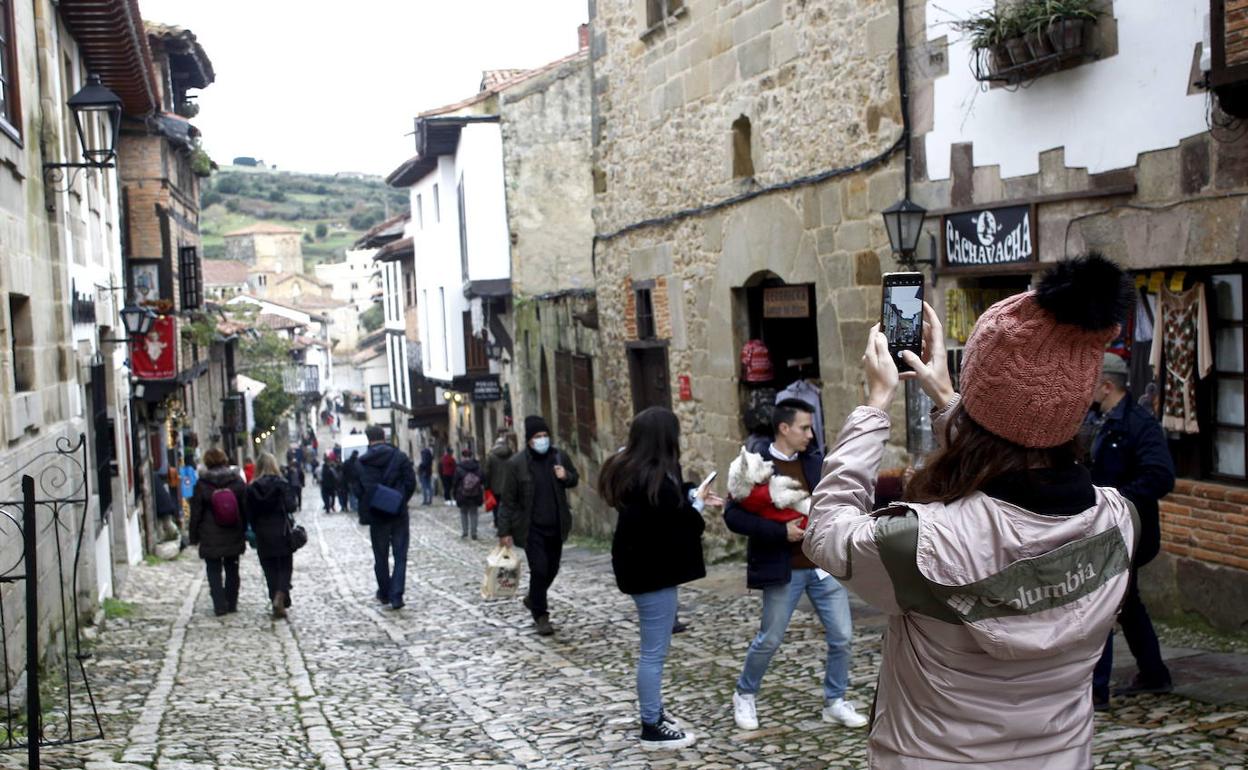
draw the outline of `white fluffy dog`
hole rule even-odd
[[[799,480],[775,474],[773,462],[765,460],[761,454],[750,452],[743,446],[738,456],[730,465],[727,486],[730,497],[739,502],[748,498],[758,485],[767,485],[771,505],[776,509],[796,511],[804,516],[809,515],[811,495]]]

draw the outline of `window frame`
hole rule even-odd
[[[389,383],[370,384],[370,404],[372,409],[387,409],[391,408],[392,401]]]
[[[0,0],[0,64],[3,68],[0,72],[0,109],[0,132],[22,147],[24,146],[21,125],[22,112],[20,87],[14,39],[14,31],[16,27],[13,0]]]
[[[1248,483],[1248,271],[1232,268],[1227,269],[1212,268],[1200,278],[1205,284],[1212,364],[1208,377],[1207,397],[1209,421],[1208,430],[1203,431],[1202,454],[1207,463],[1203,475],[1212,480],[1243,485]],[[1244,437],[1244,461],[1245,474],[1241,476],[1218,472],[1216,468],[1216,446],[1217,434],[1223,431],[1237,432]],[[1219,421],[1217,387],[1220,380],[1243,382],[1243,425],[1234,425]],[[1214,279],[1223,276],[1238,276],[1240,280],[1240,296],[1241,318],[1237,320],[1224,320],[1219,317],[1216,292],[1214,288]],[[1241,372],[1220,372],[1217,365],[1218,353],[1218,332],[1225,328],[1241,329]]]
[[[202,265],[197,246],[182,246],[178,248],[179,270],[179,299],[182,310],[200,309],[203,305],[203,294]]]
[[[657,326],[654,314],[653,287],[638,287],[634,289],[635,304],[635,316],[637,339],[643,341],[657,339]]]
[[[646,0],[644,26],[641,38],[647,37],[657,30],[662,28],[671,21],[687,13],[687,8],[684,0]]]

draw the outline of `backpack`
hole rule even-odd
[[[212,492],[210,502],[213,519],[217,526],[229,528],[238,526],[240,522],[239,508],[237,498],[233,491],[227,488],[222,488]]]
[[[467,499],[474,499],[480,497],[482,492],[482,480],[478,473],[470,471],[465,474],[461,481],[461,492],[463,497]]]

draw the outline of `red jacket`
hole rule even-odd
[[[453,476],[456,469],[456,461],[452,455],[448,454],[443,454],[440,460],[440,472],[442,476]]]
[[[737,501],[740,506],[750,512],[769,520],[784,523],[800,518],[800,528],[805,529],[807,522],[807,517],[792,509],[779,509],[773,505],[767,483],[755,485],[748,496],[744,499]]]

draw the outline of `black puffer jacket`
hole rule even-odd
[[[292,553],[287,542],[288,500],[288,483],[278,476],[266,475],[254,481],[246,490],[246,507],[248,520],[256,536],[256,548],[259,558],[263,559],[290,555]]]
[[[452,486],[452,493],[457,505],[461,507],[478,507],[483,504],[485,484],[481,466],[474,458],[464,458],[457,466]],[[477,478],[477,484],[474,491],[465,490],[465,479],[470,474],[475,474]]]
[[[245,549],[246,494],[244,482],[237,470],[227,466],[208,470],[201,473],[190,501],[191,515],[188,536],[190,545],[199,545],[199,554],[202,559],[218,558],[241,555]],[[240,520],[235,527],[221,527],[217,525],[212,512],[211,498],[214,491],[227,489],[234,493],[238,501]]]
[[[612,544],[612,563],[618,587],[625,594],[647,593],[702,578],[706,575],[701,540],[705,524],[703,517],[688,500],[689,485],[678,486],[675,481],[668,479],[659,488],[657,505],[651,502],[643,490],[632,488],[617,507],[619,516]]]

